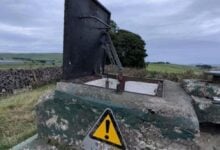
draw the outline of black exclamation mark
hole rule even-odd
[[[109,136],[107,135],[109,132],[110,125],[110,121],[108,120],[106,120],[106,132],[105,139],[108,140],[109,138]]]

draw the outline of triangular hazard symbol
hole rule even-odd
[[[107,144],[115,146],[121,149],[126,149],[125,146],[123,139],[121,135],[121,133],[113,115],[112,111],[110,109],[106,109],[102,116],[101,117],[98,121],[90,134],[90,137],[96,140],[107,143]]]

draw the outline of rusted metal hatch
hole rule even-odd
[[[111,13],[101,4],[96,0],[65,0],[65,11],[64,34],[63,71],[64,79],[71,79],[84,76],[91,75],[95,72],[99,72],[101,67],[102,69],[104,65],[104,60],[105,54],[101,47],[101,40],[102,35],[108,31],[110,22]]]

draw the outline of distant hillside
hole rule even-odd
[[[63,58],[61,53],[0,53],[0,69],[32,69],[37,68],[50,67],[61,66],[63,61],[62,60]]]
[[[160,72],[165,73],[183,73],[187,71],[192,70],[198,72],[199,72],[202,70],[198,68],[197,67],[185,65],[169,64],[163,64],[151,63],[153,64],[149,64],[147,68],[148,71]]]
[[[13,59],[11,60],[16,59],[25,59],[29,60],[27,59],[36,60],[55,60],[57,62],[62,62],[62,54],[60,53],[0,53],[0,59],[10,60]]]

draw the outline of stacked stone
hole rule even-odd
[[[57,81],[61,79],[62,75],[62,69],[59,67],[56,67],[52,68],[44,68],[31,70],[27,70],[19,69],[20,70],[14,69],[0,71],[0,95],[11,94],[13,94],[15,90],[24,89],[35,87],[46,84],[53,81]]]

